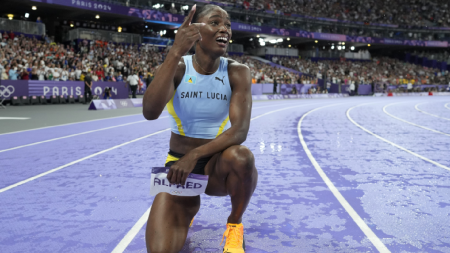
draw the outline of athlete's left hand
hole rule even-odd
[[[168,173],[167,178],[171,184],[179,184],[184,185],[186,181],[188,176],[193,170],[197,162],[197,161],[193,156],[188,153],[186,155],[181,158],[171,166]]]

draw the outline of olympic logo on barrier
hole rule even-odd
[[[183,191],[172,190],[171,193],[174,194],[181,194],[182,192]]]
[[[128,105],[127,101],[120,101],[121,105],[123,106],[127,106]]]
[[[11,85],[8,86],[0,85],[0,97],[9,97],[15,92],[15,88]]]

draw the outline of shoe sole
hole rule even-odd
[[[245,253],[245,236],[243,236],[243,249]],[[223,253],[227,253],[228,252],[224,252],[224,247],[223,249]]]

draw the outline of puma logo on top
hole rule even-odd
[[[220,77],[215,77],[215,80],[218,80],[222,82],[224,86],[224,82],[223,81],[225,76],[224,75],[222,79],[218,78]]]

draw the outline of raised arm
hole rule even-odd
[[[143,103],[143,114],[146,119],[150,120],[154,120],[158,118],[162,112],[165,106],[170,100],[174,94],[175,84],[179,84],[184,73],[184,62],[182,62],[182,56],[186,54],[196,41],[201,39],[199,28],[202,24],[191,24],[192,19],[196,9],[196,5],[194,5],[184,22],[180,27],[176,35],[174,43],[163,64],[159,66],[156,71],[154,79],[144,94]]]

